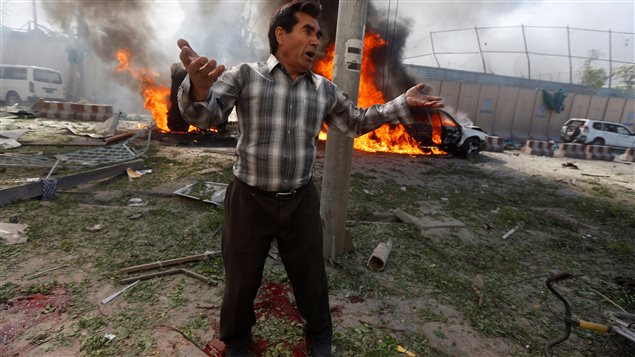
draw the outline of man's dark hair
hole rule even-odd
[[[275,29],[279,26],[283,28],[288,33],[290,33],[298,20],[295,14],[298,12],[304,13],[316,19],[320,18],[322,7],[318,0],[293,0],[277,9],[271,19],[268,32],[268,36],[271,54],[275,53],[278,47],[278,43],[275,34]]]

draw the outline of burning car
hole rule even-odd
[[[456,154],[463,157],[469,158],[478,156],[480,151],[485,149],[487,142],[487,138],[488,134],[481,128],[468,123],[462,124],[458,122],[450,113],[443,110],[421,110],[414,113],[416,123],[406,126],[406,130],[415,140],[419,142],[421,147],[437,147],[442,150]]]

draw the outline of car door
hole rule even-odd
[[[621,126],[617,126],[617,139],[618,141],[617,145],[621,147],[635,147],[635,134],[631,133],[626,127]]]
[[[431,122],[430,111],[418,110],[413,112],[415,119],[414,123],[407,126],[406,125],[406,129],[411,136],[422,146],[433,146],[437,145],[433,141],[433,130]]]
[[[34,68],[33,73],[34,95],[39,98],[64,99],[63,91],[63,87],[61,74],[58,72],[46,69]]]
[[[462,128],[460,124],[448,113],[440,110],[435,112],[438,114],[441,125],[441,140],[444,147],[460,144],[459,143],[462,139]]]
[[[612,124],[606,123],[604,123],[602,129],[601,134],[599,134],[604,140],[604,145],[611,146],[616,146],[618,142],[616,135],[617,131],[616,126]]]

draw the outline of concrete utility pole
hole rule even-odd
[[[353,143],[353,139],[335,130],[329,129],[326,147],[321,199],[321,215],[324,222],[324,257],[332,259],[338,255],[353,248],[351,240],[345,229],[349,192]],[[334,82],[356,102],[358,97],[365,25],[367,13],[368,0],[341,0],[339,2],[333,78]]]
[[[36,5],[36,0],[34,0],[32,1],[33,17],[34,29],[37,30],[38,28],[37,10]]]

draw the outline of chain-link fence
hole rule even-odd
[[[600,69],[600,76],[605,79],[604,86],[612,89],[623,83],[623,79],[614,77],[615,71],[618,67],[635,63],[635,33],[587,29],[581,28],[545,26],[521,26],[477,27],[430,32],[426,39],[429,43],[421,43],[424,53],[403,57],[405,63],[444,68],[459,69],[463,70],[574,84],[581,84],[585,63],[595,69]]]

